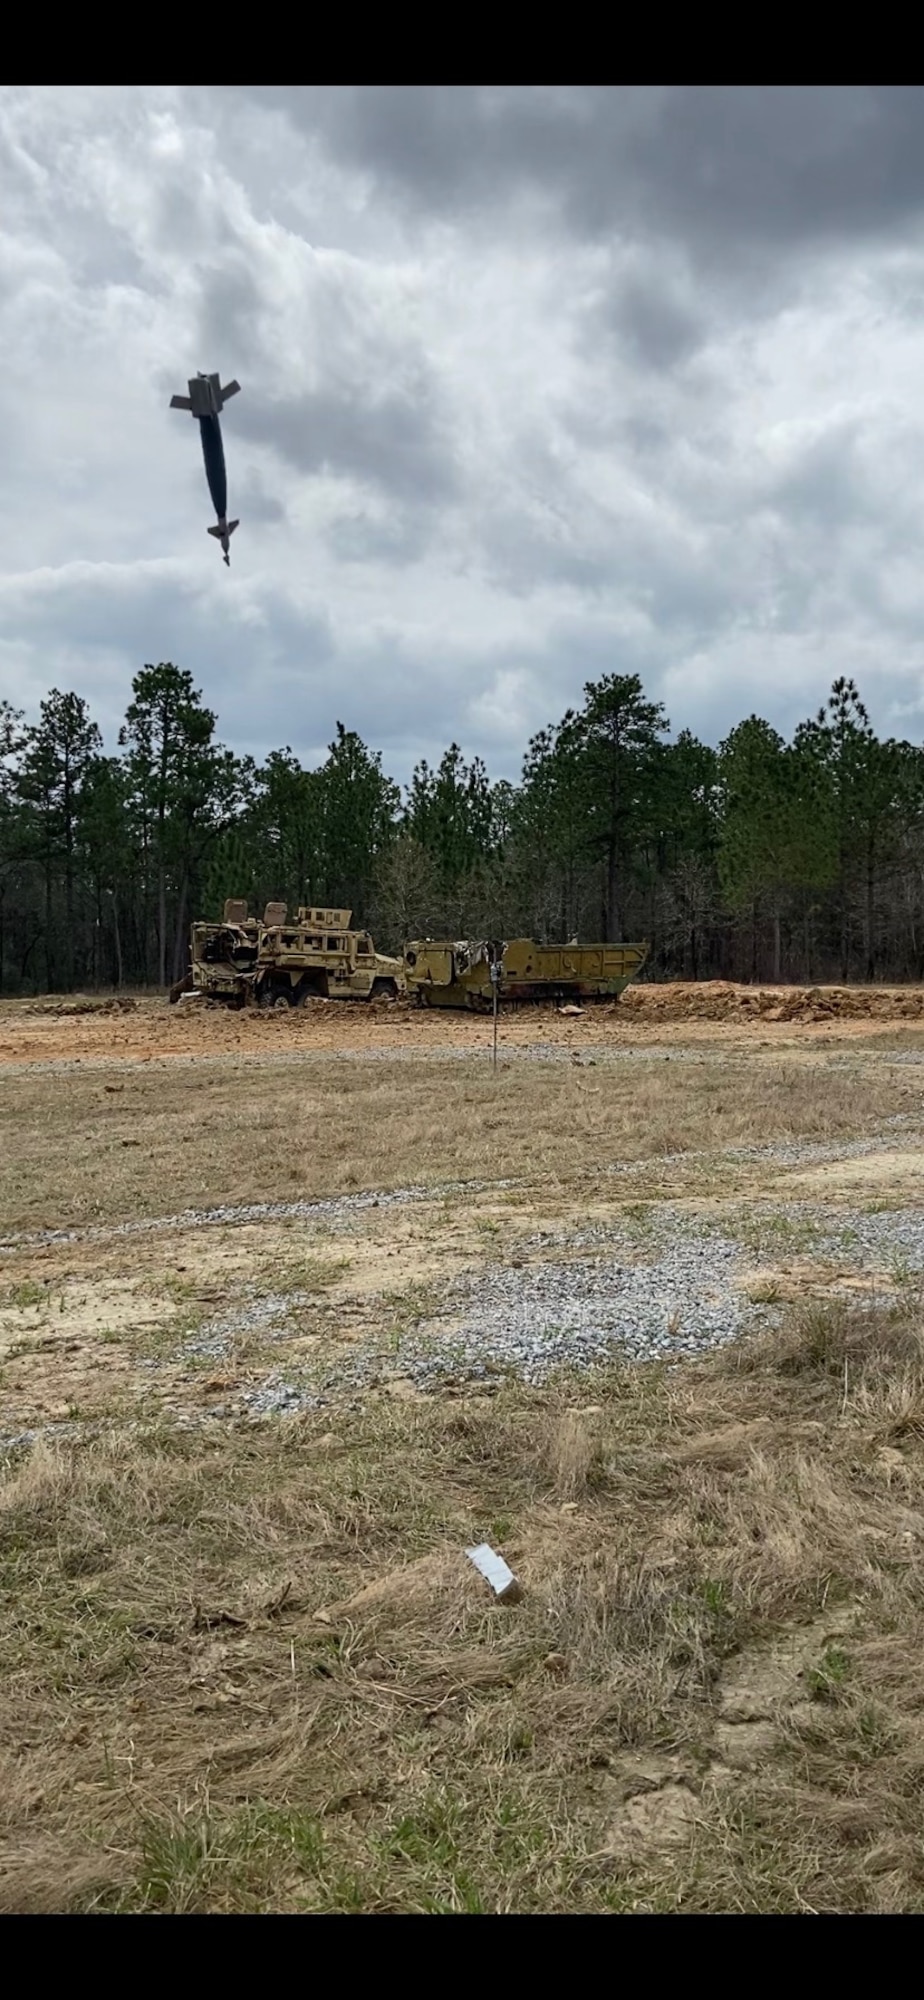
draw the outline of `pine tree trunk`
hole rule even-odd
[[[49,992],[53,990],[53,963],[51,946],[52,928],[52,877],[50,856],[46,856],[45,871],[45,930],[44,945],[46,988]]]
[[[20,966],[19,984],[21,988],[24,981],[29,961],[39,941],[41,933],[37,931],[30,943],[26,946]]]
[[[113,892],[112,900],[114,935],[114,940],[116,959],[116,980],[117,988],[121,989],[123,982],[123,967],[122,950],[117,898]]]
[[[186,968],[185,936],[186,920],[186,910],[188,887],[188,877],[184,874],[181,885],[178,903],[173,956],[173,982],[179,980]]]
[[[607,860],[606,936],[605,941],[609,943],[617,942],[620,934],[620,921],[618,905],[618,859],[615,843],[610,843]]]
[[[65,980],[66,990],[71,991],[74,985],[74,878],[73,855],[73,812],[70,764],[65,760],[63,804],[65,856]]]
[[[840,974],[841,982],[847,984],[849,976],[849,919],[847,894],[846,861],[842,850],[840,859],[839,878],[840,930]]]
[[[161,847],[158,866],[158,983],[162,989],[166,984],[166,895],[165,872],[162,849]]]
[[[74,986],[75,959],[74,950],[74,889],[72,861],[69,854],[66,861],[65,896],[66,927],[65,972],[65,986],[67,991],[72,991]]]

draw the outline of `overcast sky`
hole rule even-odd
[[[924,736],[924,91],[920,88],[411,88],[8,89],[0,99],[0,691],[31,714],[51,684],[86,694],[111,746],[138,666],[169,657],[191,670],[232,746],[259,754],[286,741],[309,761],[321,755],[338,718],[380,749],[398,778],[455,738],[498,776],[516,777],[525,740],[604,671],[638,672],[672,720],[713,740],[754,709],[785,731],[822,701],[835,674],[854,675],[880,730]],[[229,573],[205,529],[212,517],[195,423],[167,405],[198,367],[242,382],[223,420],[232,514],[241,516]]]

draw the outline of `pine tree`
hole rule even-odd
[[[44,880],[44,945],[47,983],[51,987],[57,982],[59,964],[65,990],[71,990],[75,979],[76,857],[81,791],[90,761],[100,752],[102,741],[97,725],[91,720],[86,702],[75,694],[54,689],[40,705],[40,722],[28,731],[14,786],[23,814],[22,828],[26,845],[38,858]],[[55,921],[55,888],[64,879],[63,947],[59,950]]]
[[[585,841],[589,851],[603,863],[602,933],[609,942],[624,936],[628,872],[648,832],[654,773],[660,738],[669,726],[661,704],[646,701],[639,676],[608,675],[585,686],[585,704],[574,724],[583,773]]]

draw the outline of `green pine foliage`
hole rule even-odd
[[[116,985],[167,985],[186,968],[189,921],[218,914],[227,895],[246,896],[256,911],[269,899],[348,905],[384,949],[426,935],[649,940],[648,977],[788,981],[922,979],[924,970],[924,750],[907,741],[879,740],[853,681],[838,678],[824,707],[797,727],[790,743],[756,714],[744,719],[716,749],[685,729],[672,739],[668,717],[635,675],[608,674],[585,685],[582,704],[532,736],[516,783],[492,780],[484,762],[452,742],[436,766],[420,761],[404,794],[384,769],[382,755],[338,720],[325,759],[308,769],[288,744],[258,761],[230,753],[188,670],[163,661],[136,674],[116,753],[109,755],[83,697],[52,688],[33,721],[0,702],[0,991],[8,994]]]

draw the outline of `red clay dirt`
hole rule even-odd
[[[490,1018],[399,1003],[318,1002],[287,1014],[250,1009],[237,1011],[193,1000],[170,1006],[162,995],[107,999],[73,996],[0,1003],[0,1066],[52,1061],[142,1062],[154,1059],[303,1053],[435,1052],[442,1048],[481,1050],[490,1045],[492,1026]],[[500,1049],[542,1043],[568,1048],[656,1044],[674,1041],[787,1041],[849,1036],[924,1023],[924,987],[751,987],[722,982],[630,986],[618,1004],[590,1005],[578,1014],[561,1014],[555,1006],[518,1008],[501,1014]]]

